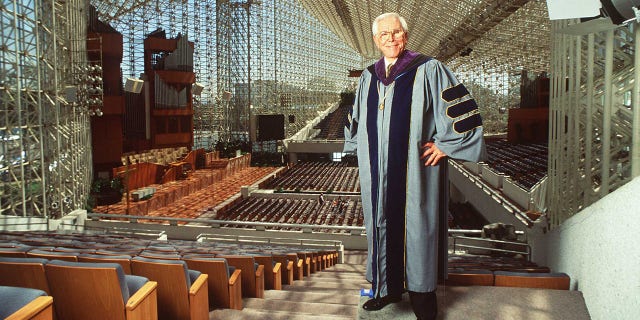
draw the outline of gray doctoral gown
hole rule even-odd
[[[406,50],[400,57],[389,77],[385,77],[383,58],[362,72],[352,112],[345,130],[345,153],[357,153],[362,198],[368,247],[368,256],[366,278],[370,282],[377,297],[400,294],[406,290],[418,292],[429,292],[436,289],[437,283],[439,217],[446,216],[448,209],[448,183],[446,158],[441,159],[438,165],[426,167],[420,157],[423,151],[421,147],[425,142],[433,141],[439,149],[452,158],[478,162],[485,156],[482,123],[476,103],[467,90],[444,64],[434,59]]]

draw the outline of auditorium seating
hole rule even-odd
[[[264,267],[264,275],[265,289],[270,290],[282,290],[282,264],[274,259],[270,254],[258,253],[254,253],[253,256],[256,262]]]
[[[26,257],[26,253],[30,250],[31,250],[31,247],[23,246],[21,247],[1,247],[0,250],[0,257]]]
[[[45,264],[47,280],[53,297],[57,319],[73,320],[88,319],[102,319],[106,320],[125,319],[158,319],[156,292],[157,283],[142,277],[125,275],[120,265],[113,263],[88,263],[53,260]]]
[[[486,162],[490,169],[499,174],[511,177],[514,182],[524,189],[529,190],[547,174],[547,163],[548,149],[546,143],[518,144],[509,144],[506,139],[491,139],[486,142],[488,159]]]
[[[569,290],[570,280],[569,276],[564,273],[532,273],[522,272],[500,271],[494,272],[495,278],[495,286],[510,287],[541,288],[550,289]]]
[[[77,257],[79,253],[75,252],[64,252],[48,251],[35,249],[27,252],[27,257],[36,258],[63,260],[66,261],[76,262],[78,261]]]
[[[47,281],[45,270],[45,265],[48,260],[39,258],[14,258],[2,257],[0,260],[0,286],[6,286],[23,287],[41,290],[50,295],[49,285]]]
[[[82,254],[78,256],[78,262],[103,263],[115,263],[119,264],[122,268],[124,273],[128,275],[132,275],[131,266],[131,255],[116,255],[94,254]]]
[[[246,255],[228,255],[217,255],[217,257],[226,259],[229,265],[233,266],[241,270],[242,282],[242,294],[247,297],[262,298],[264,297],[265,281],[264,266],[257,264],[252,256]]]
[[[493,271],[485,269],[467,269],[457,268],[455,269],[449,269],[446,284],[456,286],[471,286],[475,285],[484,286],[516,287],[529,288],[537,288],[563,290],[569,290],[570,280],[569,276],[564,273],[536,272]]]
[[[269,275],[271,283],[266,287],[281,290],[283,284],[290,284],[304,277],[304,269],[309,274],[331,267],[336,261],[338,255],[336,251],[311,250],[307,248],[260,244],[239,244],[206,241],[202,242],[182,240],[160,241],[115,234],[67,233],[33,231],[29,232],[12,232],[0,231],[0,248],[26,248],[21,253],[26,254],[30,251],[52,254],[49,258],[54,259],[66,255],[83,263],[104,263],[117,264],[124,274],[141,275],[133,266],[134,260],[153,261],[157,259],[170,258],[175,260],[162,260],[166,263],[186,263],[190,269],[198,270],[208,276],[202,285],[211,297],[208,304],[212,307],[235,308],[242,309],[242,296],[253,297],[264,297],[265,279]],[[36,258],[13,258],[3,257],[7,261],[18,261],[22,264],[11,270],[7,262],[0,262],[0,285],[4,284],[3,279],[30,279],[30,283],[7,282],[7,284],[40,288],[47,293],[49,289],[45,268],[52,260]],[[193,260],[214,261],[218,263],[226,261],[232,271],[222,265],[215,269],[207,269],[193,265]],[[252,280],[246,280],[251,286],[243,289],[245,269]],[[162,282],[146,274],[142,275],[159,283],[157,295],[161,294]],[[219,298],[219,292],[227,292],[223,298]],[[40,246],[26,247],[25,242]],[[224,285],[223,290],[215,287],[220,284]],[[143,258],[143,256],[152,257],[156,259]]]
[[[358,179],[358,167],[349,165],[343,162],[302,162],[293,166],[263,186],[261,188],[267,188],[286,191],[310,191],[325,192],[329,191],[338,192],[352,192],[356,193],[360,191]]]
[[[447,285],[462,286],[470,286],[474,285],[485,286],[494,286],[494,275],[492,271],[488,270],[478,270],[450,269],[448,272],[448,276],[446,282]]]
[[[360,199],[338,197],[326,200],[322,203],[318,201],[317,196],[313,195],[313,198],[305,199],[267,198],[250,197],[242,199],[217,212],[213,219],[233,221],[254,221],[275,223],[328,225],[339,226],[363,226],[363,213]],[[278,230],[301,230],[295,227],[287,228],[277,226],[267,228]],[[348,232],[341,230],[325,230],[325,232]]]
[[[156,190],[151,198],[134,202],[132,198],[128,204],[124,201],[117,204],[106,206],[101,206],[94,208],[94,212],[117,214],[122,214],[128,211],[130,215],[145,215],[156,217],[197,218],[208,210],[228,199],[233,195],[239,193],[241,186],[254,183],[277,170],[271,167],[248,167],[244,168],[228,169],[230,173],[225,173],[227,169],[219,170],[197,170],[184,180],[162,184],[157,184],[150,186]]]
[[[182,258],[187,264],[190,269],[199,271],[208,275],[209,302],[211,307],[218,307],[242,310],[242,288],[241,270],[229,266],[225,258],[211,258],[205,255],[187,255]]]
[[[286,254],[274,253],[272,255],[273,260],[281,264],[282,268],[281,283],[283,285],[292,285],[294,280],[294,274],[295,270],[294,267],[296,264],[297,256],[295,260],[291,260]]]
[[[329,114],[318,123],[313,129],[319,129],[320,131],[314,138],[314,140],[344,140],[344,127],[347,120],[348,114],[350,113],[352,106],[343,106],[339,107],[334,111]]]
[[[142,276],[158,283],[157,297],[158,299],[158,311],[159,319],[164,319],[168,320],[175,319],[208,320],[208,306],[209,306],[207,281],[208,275],[188,269],[186,262],[179,260],[161,260],[149,259],[141,257],[134,257],[131,261],[132,270],[133,274]]]
[[[7,320],[49,320],[53,319],[53,310],[52,306],[53,298],[47,295],[44,291],[35,289],[18,287],[4,286],[0,286],[0,311],[0,318]]]

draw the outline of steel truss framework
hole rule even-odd
[[[88,80],[80,75],[90,66],[86,52],[86,28],[77,28],[86,24],[86,2],[78,0],[58,1],[25,0],[21,1],[3,1],[0,11],[0,120],[0,173],[2,181],[0,192],[0,215],[56,217],[84,207],[91,180],[91,147],[89,129],[89,109],[85,103],[76,103],[87,94]]]
[[[562,28],[579,21],[561,21],[554,23],[552,59],[551,70],[552,74],[549,158],[549,176],[548,197],[552,224],[556,225],[624,184],[640,174],[640,58],[637,54],[640,49],[640,29],[636,23],[613,30],[581,35],[564,34]]]
[[[348,85],[347,70],[360,67],[363,59],[292,0],[250,1],[129,1],[105,0],[92,2],[101,20],[109,23],[123,34],[125,51],[122,72],[125,77],[138,77],[143,70],[144,63],[142,42],[147,34],[161,27],[170,38],[182,33],[195,43],[194,64],[198,82],[205,86],[203,93],[195,99],[196,147],[211,147],[217,138],[247,137],[249,104],[253,106],[253,114],[279,113],[292,116],[286,123],[287,135],[291,135],[330,103],[337,102],[339,93]],[[0,40],[0,138],[0,172],[2,183],[0,190],[0,215],[58,217],[85,206],[92,179],[90,117],[99,115],[100,97],[95,95],[101,75],[100,61],[88,61],[87,40],[86,30],[89,1],[4,0],[0,9],[0,25],[3,31]]]
[[[638,30],[635,26],[621,27],[613,31],[580,36],[553,33],[553,48],[549,49],[550,26],[544,1],[511,1],[509,6],[498,6],[498,1],[467,0],[455,2],[455,10],[450,9],[451,1],[383,1],[229,0],[190,1],[162,0],[150,1],[94,0],[94,4],[102,20],[109,23],[124,35],[125,60],[122,66],[123,75],[137,77],[143,70],[143,40],[147,34],[161,27],[171,37],[182,34],[195,43],[194,66],[198,81],[205,89],[195,102],[196,147],[209,147],[219,138],[246,137],[251,115],[275,113],[293,117],[285,125],[289,137],[328,104],[337,101],[339,93],[353,81],[346,78],[346,70],[362,68],[378,56],[370,40],[370,23],[375,16],[384,11],[398,11],[408,18],[411,35],[409,47],[437,57],[448,63],[473,91],[478,101],[489,110],[515,106],[518,93],[518,73],[552,72],[552,86],[549,161],[548,211],[554,226],[640,174],[640,59],[638,55]],[[85,0],[3,0],[0,10],[0,159],[0,215],[56,217],[84,207],[92,177],[91,158],[90,118],[99,107],[100,61],[88,61],[86,31],[89,2]],[[448,50],[446,43],[462,48],[473,50],[464,55]],[[557,30],[572,22],[563,20],[552,27]],[[426,16],[449,23],[437,23],[420,19]]]
[[[338,101],[340,91],[344,90],[352,80],[347,79],[347,70],[362,67],[361,57],[293,0],[278,0],[248,1],[218,1],[217,12],[217,56],[218,72],[217,93],[228,91],[232,97],[224,108],[223,123],[216,126],[223,132],[249,132],[250,115],[282,114],[286,116],[285,135],[290,136],[306,125],[308,121],[318,116],[318,112]]]

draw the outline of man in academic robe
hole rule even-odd
[[[376,18],[372,27],[374,42],[384,57],[364,70],[360,78],[353,109],[345,130],[345,152],[357,154],[366,231],[368,244],[367,277],[375,294],[373,298],[363,304],[363,308],[369,311],[378,310],[391,303],[400,301],[404,291],[408,291],[414,312],[419,319],[435,319],[437,312],[436,294],[438,265],[438,233],[440,220],[448,211],[448,192],[447,157],[469,161],[480,161],[485,155],[482,122],[476,103],[467,90],[444,64],[430,57],[405,49],[408,33],[406,21],[396,13],[387,13]],[[446,241],[446,228],[442,238]]]

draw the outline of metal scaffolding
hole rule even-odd
[[[349,47],[294,0],[279,0],[257,1],[248,0],[244,1],[218,1],[217,14],[217,33],[218,93],[229,92],[232,98],[223,106],[224,116],[220,117],[225,122],[216,126],[224,132],[239,134],[249,131],[250,116],[265,114],[282,114],[286,116],[285,129],[286,136],[291,136],[331,104],[338,101],[340,92],[346,89],[351,81],[347,76],[348,69],[361,68],[364,62],[359,54]]]
[[[88,61],[86,45],[87,41],[86,28],[78,28],[86,25],[87,2],[81,0],[61,1],[4,1],[0,15],[0,77],[0,174],[2,181],[0,192],[0,214],[11,216],[59,217],[84,206],[91,182],[91,141],[89,129],[89,119],[92,108],[101,103],[100,99],[91,101],[93,106],[89,105],[87,97],[94,88],[93,81],[101,81],[100,72]]]
[[[549,153],[549,211],[555,226],[621,186],[640,173],[640,58],[637,54],[640,34],[637,23],[594,33],[567,31],[567,25],[577,25],[578,21],[561,21],[553,23],[553,57],[551,67],[552,78]]]
[[[211,148],[217,140],[247,139],[253,115],[284,114],[286,138],[293,135],[332,104],[356,80],[347,78],[348,70],[361,69],[379,56],[371,39],[371,20],[384,11],[397,11],[409,20],[409,48],[438,58],[450,65],[477,97],[489,132],[505,132],[506,116],[499,111],[518,106],[520,77],[550,72],[552,79],[549,156],[549,212],[555,225],[640,174],[640,59],[637,55],[637,25],[584,35],[552,33],[545,1],[515,0],[505,3],[496,0],[430,1],[410,0],[380,1],[334,0],[216,0],[196,1],[174,0],[3,0],[0,10],[0,168],[0,215],[58,217],[85,206],[92,178],[90,118],[99,115],[102,101],[100,43],[86,37],[89,3],[93,4],[100,19],[123,34],[124,60],[121,66],[123,76],[138,78],[144,70],[144,38],[160,28],[172,39],[181,34],[194,43],[194,69],[197,83],[205,89],[194,99],[194,147]],[[576,21],[561,21],[552,27],[557,31]]]

